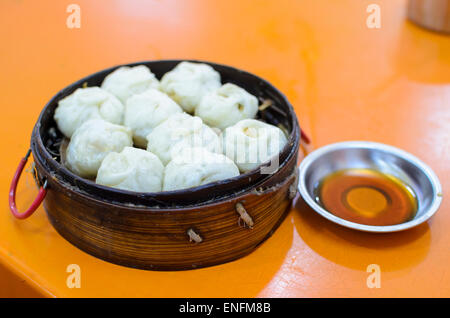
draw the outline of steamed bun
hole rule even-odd
[[[165,121],[153,129],[151,133],[147,137],[148,145],[147,150],[157,155],[165,165],[171,160],[173,156],[180,152],[183,148],[190,147],[202,147],[213,152],[221,152],[221,145],[219,137],[211,128],[204,124],[200,118],[191,116],[185,113],[179,113],[171,116]]]
[[[187,62],[181,62],[172,70],[166,73],[162,78],[160,84],[160,89],[167,94],[180,105],[187,112],[192,114],[204,95],[219,88],[221,84],[220,74],[207,64]]]
[[[158,192],[162,190],[162,182],[164,171],[164,166],[156,155],[144,150],[130,147],[125,147],[120,153],[114,152],[108,153],[102,162],[97,174],[96,183],[103,185],[125,190],[140,192]]]
[[[115,124],[122,124],[123,121],[124,107],[120,101],[115,96],[104,90],[98,87],[88,87],[86,88],[78,88],[71,94],[60,100],[54,114],[54,118],[60,131],[67,137],[71,138],[75,130],[88,120],[93,119],[102,119]]]
[[[123,126],[117,125],[101,120],[89,120],[80,126],[73,134],[66,151],[66,166],[74,173],[82,177],[95,177],[103,159],[111,152],[119,152],[125,147],[132,146],[132,134],[130,129]]]
[[[166,167],[163,185],[163,191],[169,191],[194,187],[217,181],[235,177],[239,175],[239,169],[232,160],[221,154],[211,152],[203,148],[184,148],[179,155],[175,156]]]
[[[129,97],[135,94],[143,92],[150,88],[158,88],[159,83],[154,74],[144,64],[132,67],[124,66],[117,69],[105,77],[101,87],[102,88],[119,98],[124,104]]]
[[[147,147],[147,142],[146,137],[155,127],[164,121],[173,114],[182,112],[181,107],[165,94],[155,89],[150,89],[142,93],[131,96],[127,101],[126,104],[124,120],[124,125],[130,128],[133,132],[133,137],[135,145],[142,147]]]
[[[245,119],[225,129],[222,135],[223,148],[224,154],[235,162],[241,172],[247,172],[256,168],[260,165],[270,160],[273,156],[278,155],[287,142],[286,137],[281,129],[272,125],[253,119]]]
[[[218,90],[211,92],[204,96],[199,105],[195,110],[195,115],[203,119],[206,125],[223,129],[232,125],[243,119],[254,118],[258,110],[258,101],[256,97],[250,94],[242,88],[232,83],[227,83],[220,87]]]

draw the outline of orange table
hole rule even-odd
[[[405,21],[406,2],[401,0],[283,1],[137,1],[82,0],[66,1],[3,0],[0,4],[1,74],[0,78],[2,114],[0,147],[4,149],[0,171],[3,208],[0,214],[0,296],[78,296],[243,297],[402,296],[450,296],[450,204],[445,193],[450,190],[450,37],[428,32]],[[294,105],[302,126],[310,135],[316,147],[343,140],[370,140],[394,145],[413,153],[430,165],[439,176],[444,190],[443,204],[437,214],[426,224],[402,233],[376,235],[358,232],[339,227],[317,215],[299,199],[279,230],[252,254],[238,261],[210,268],[180,272],[157,272],[136,270],[109,264],[84,253],[60,237],[50,225],[42,208],[26,221],[15,220],[9,212],[6,199],[10,181],[19,160],[28,149],[31,131],[40,111],[53,94],[73,81],[101,69],[120,63],[164,58],[192,58],[209,60],[239,67],[264,77],[283,91]],[[18,192],[19,207],[25,208],[38,192],[28,172],[22,179]],[[75,2],[81,7],[81,29],[70,29],[66,26],[67,6]],[[381,29],[370,29],[366,26],[367,6],[375,2],[381,7]],[[367,288],[368,264],[379,264],[381,271],[381,288]],[[81,269],[81,288],[67,288],[68,264],[78,264]]]

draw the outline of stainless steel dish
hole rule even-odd
[[[436,174],[424,163],[413,155],[394,147],[379,143],[363,141],[351,141],[332,144],[319,148],[308,155],[301,163],[299,177],[299,190],[303,198],[312,209],[324,217],[333,222],[346,227],[367,232],[378,232],[383,233],[401,231],[414,227],[428,220],[438,209],[442,200],[442,189]],[[376,226],[360,224],[345,220],[329,212],[320,206],[314,199],[314,187],[322,178],[335,171],[349,168],[367,168],[390,174],[400,179],[412,188],[417,196],[418,210],[414,218],[410,221],[396,225],[382,226]]]

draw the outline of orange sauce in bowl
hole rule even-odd
[[[418,203],[415,192],[406,184],[395,176],[371,169],[344,169],[332,173],[325,177],[316,186],[315,191],[315,199],[324,209],[337,216],[346,220],[360,224],[380,226],[393,225],[406,222],[414,218],[418,208]]]

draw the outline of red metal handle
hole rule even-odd
[[[310,138],[306,135],[302,129],[300,129],[301,137],[301,138],[306,144],[310,144]]]
[[[25,212],[21,213],[17,209],[15,200],[16,190],[18,183],[20,177],[29,157],[31,153],[31,150],[28,150],[26,157],[22,158],[16,171],[11,183],[9,195],[9,203],[10,209],[12,213],[15,217],[19,219],[23,219],[27,218],[32,215],[42,202],[46,194],[47,190],[46,191],[47,185],[47,181],[46,179],[42,187],[40,187],[38,194],[36,198],[31,205]]]
[[[300,148],[303,154],[303,158],[302,159],[307,156],[307,155],[313,151],[313,149],[310,138],[305,134],[303,130],[301,130],[301,137]]]

